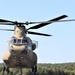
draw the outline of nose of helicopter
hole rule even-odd
[[[12,50],[18,53],[20,53],[26,49],[26,46],[24,45],[11,45]]]

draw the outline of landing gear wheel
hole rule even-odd
[[[4,73],[3,71],[1,75],[4,75]]]
[[[6,67],[6,71],[8,75],[10,72],[9,67]]]
[[[22,70],[20,70],[19,73],[19,75],[22,75]]]

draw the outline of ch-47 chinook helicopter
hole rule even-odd
[[[7,20],[1,19],[0,20],[0,24],[3,25],[9,25],[14,26],[14,29],[0,29],[1,30],[10,31],[14,31],[14,36],[13,36],[8,40],[8,44],[9,48],[7,49],[3,55],[2,60],[3,58],[4,63],[2,71],[2,75],[4,75],[6,70],[7,74],[13,75],[13,72],[10,72],[10,68],[18,68],[20,69],[19,74],[20,75],[22,75],[22,68],[31,68],[34,75],[36,75],[37,69],[37,56],[35,52],[33,51],[35,50],[37,45],[36,44],[36,43],[32,41],[29,37],[26,36],[26,34],[30,34],[39,35],[46,36],[50,36],[52,35],[41,33],[29,31],[31,29],[37,29],[52,23],[55,22],[60,22],[71,21],[75,21],[75,20],[60,20],[67,17],[67,15],[63,15],[61,16],[60,16],[50,20],[41,22],[28,22],[28,21],[24,23],[22,22],[17,22],[17,21],[15,22]],[[35,24],[37,23],[37,25],[30,27],[27,29],[26,30],[26,26],[24,25]]]

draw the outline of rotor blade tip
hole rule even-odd
[[[52,36],[54,35],[49,35]]]
[[[63,15],[65,17],[69,17],[67,15]]]

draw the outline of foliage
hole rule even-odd
[[[44,64],[46,63],[42,64],[38,63],[40,64],[37,64],[37,70],[38,68],[37,73],[37,75],[75,75],[75,63],[69,63],[55,64]],[[31,69],[22,69],[23,73],[23,75],[33,75],[33,72],[32,74]],[[10,69],[14,74],[15,75],[19,75],[19,69],[13,68],[15,69]],[[0,75],[1,75],[2,69],[2,62],[0,65]]]

